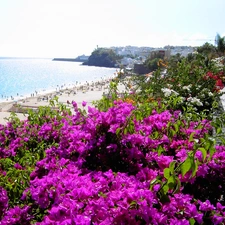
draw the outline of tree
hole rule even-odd
[[[181,62],[185,57],[183,56],[179,53],[175,54],[177,55],[172,55],[169,59],[169,68],[173,68],[177,67],[177,64]]]
[[[153,58],[155,59],[150,59],[146,60],[144,64],[145,64],[146,67],[152,71],[158,69],[158,63],[160,59],[161,58]]]
[[[225,51],[225,36],[223,37],[222,37],[218,34],[217,34],[215,39],[215,43],[217,47],[217,51],[220,53],[223,53],[224,55]]]
[[[158,51],[153,51],[149,56],[144,63],[144,66],[148,69],[152,71],[153,71],[159,68],[159,64],[158,66],[160,60],[161,60],[165,57]]]
[[[213,45],[207,42],[201,46],[197,48],[197,52],[205,56],[207,56],[212,55],[216,53],[216,47]]]

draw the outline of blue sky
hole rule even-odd
[[[124,46],[128,45],[139,46],[162,47],[166,45],[185,45],[198,46],[208,42],[214,44],[214,40],[217,33],[224,37],[225,33],[225,1],[223,0],[0,0],[0,56],[33,57],[75,57],[82,54],[89,55],[97,47]]]

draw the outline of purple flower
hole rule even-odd
[[[75,112],[77,110],[77,106],[78,107],[76,102],[74,101],[72,101],[72,105],[73,105]]]
[[[19,224],[23,224],[26,225],[30,224],[30,220],[32,219],[32,216],[28,214],[30,213],[28,212],[30,207],[29,206],[25,206],[22,208],[21,208],[17,206],[13,208],[10,208],[5,214],[0,224],[3,225]]]
[[[160,168],[160,169],[164,169],[168,167],[169,167],[169,165],[173,160],[173,156],[168,156],[160,155],[162,156],[157,156],[156,159],[157,162]]]
[[[83,101],[82,104],[83,107],[85,107],[87,103],[86,101]]]
[[[1,187],[0,188],[0,219],[1,217],[6,210],[7,210],[8,206],[8,198],[6,190]]]
[[[73,218],[73,223],[74,221],[76,225],[90,225],[91,223],[91,218],[87,216],[81,215],[76,215],[74,219]]]
[[[14,165],[14,169],[15,168],[18,170],[22,170],[23,169],[21,165],[19,163],[15,163]]]
[[[209,169],[208,165],[204,164],[200,165],[199,165],[197,173],[197,176],[200,176],[205,177],[208,173]]]
[[[225,220],[224,216],[216,215],[217,214],[213,215],[212,221],[214,225],[224,224]]]
[[[221,203],[217,202],[216,206],[217,210],[222,211],[225,209],[225,205],[224,207]]]
[[[200,206],[199,209],[203,211],[210,211],[215,210],[215,207],[211,204],[209,200],[207,200],[204,202],[199,201]]]

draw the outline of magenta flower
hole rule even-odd
[[[8,206],[8,198],[6,190],[1,187],[0,188],[0,219],[6,210],[7,210]]]
[[[87,103],[88,102],[83,101],[82,104],[83,107],[85,107]]]

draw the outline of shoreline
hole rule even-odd
[[[54,87],[53,86],[50,88],[43,88],[41,91],[40,89],[38,90],[34,89],[29,92],[30,93],[20,94],[19,93],[9,96],[10,95],[4,96],[2,93],[0,96],[0,105],[3,103],[8,103],[12,102],[19,101],[33,97],[51,94],[52,93],[57,92],[68,89],[79,88],[80,86],[84,86],[88,84],[101,82],[106,82],[115,78],[115,75],[111,75],[110,77],[100,77],[102,78],[86,81],[76,81],[75,83],[59,84]]]
[[[52,91],[47,93],[37,94],[34,96],[27,97],[23,99],[15,100],[11,100],[7,102],[0,102],[0,124],[4,125],[8,122],[6,118],[10,118],[11,112],[15,112],[19,119],[24,120],[27,118],[25,113],[18,109],[17,105],[20,105],[23,110],[28,108],[36,110],[40,106],[49,106],[50,100],[54,98],[54,97],[58,97],[58,102],[68,106],[68,108],[72,106],[71,102],[74,101],[77,103],[78,107],[83,108],[87,110],[88,106],[95,107],[92,103],[93,101],[100,100],[104,94],[107,94],[109,89],[109,83],[114,78],[109,78],[104,80],[92,82],[87,82],[83,85],[79,85],[68,88],[68,87],[63,88],[60,90]],[[119,92],[125,92],[125,87],[121,84],[118,86]],[[81,106],[83,101],[87,103],[85,107]]]
[[[73,90],[75,91],[83,88],[84,89],[92,86],[92,85],[96,86],[97,85],[104,85],[104,83],[108,83],[113,79],[115,78],[115,75],[107,78],[102,78],[101,76],[101,80],[94,80],[83,82],[78,82],[78,81],[75,83],[58,85],[54,88],[48,89],[43,89],[42,91],[38,91],[34,90],[29,94],[21,95],[17,94],[17,96],[12,96],[7,98],[1,99],[0,97],[0,110],[2,106],[7,105],[13,103],[26,101],[29,99],[40,97],[44,96],[55,95],[68,90]]]

